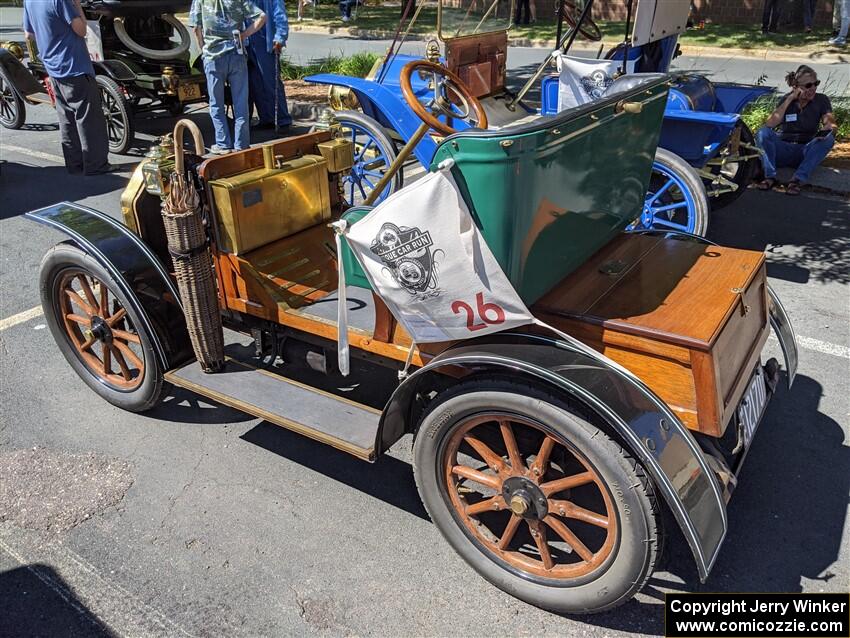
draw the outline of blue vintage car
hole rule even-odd
[[[704,235],[707,230],[710,206],[718,209],[738,197],[751,178],[758,159],[752,136],[739,114],[751,100],[772,91],[767,87],[714,84],[702,76],[675,77],[667,102],[661,138],[643,211],[632,227],[665,229]],[[428,44],[427,58],[443,65],[471,90],[487,111],[489,129],[520,125],[525,118],[558,113],[559,75],[551,73],[554,54],[545,58],[538,70],[517,95],[506,88],[507,33],[513,11],[512,1],[473,2],[439,2],[437,29],[444,51],[435,40]],[[412,139],[422,121],[402,97],[403,68],[422,58],[400,54],[395,45],[365,79],[326,73],[307,77],[307,81],[331,85],[330,100],[338,121],[349,133],[358,150],[356,167],[347,181],[349,203],[358,204],[365,200],[396,155],[398,147]],[[664,31],[671,34],[660,39],[653,39],[655,25],[645,22],[656,3],[644,0],[638,7],[628,47],[621,46],[611,50],[608,60],[630,60],[625,71],[637,74],[668,71],[677,50],[678,35],[687,21],[687,3],[673,2],[681,10],[664,12]],[[439,141],[448,134],[477,124],[463,117],[462,104],[453,112],[442,116],[443,130],[431,129],[411,151],[422,167],[430,164]],[[579,33],[594,40],[602,36],[589,17],[592,0],[579,15],[567,9],[561,12],[571,27],[559,41],[556,53],[563,56]],[[433,78],[421,71],[410,77],[411,90],[425,106],[432,98]],[[378,202],[403,184],[404,175],[400,171],[375,198]],[[525,99],[538,92],[539,99]],[[412,23],[419,13],[408,17]]]

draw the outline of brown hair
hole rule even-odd
[[[798,67],[796,71],[791,71],[786,74],[785,79],[788,86],[792,88],[796,86],[801,77],[808,75],[812,75],[816,80],[817,74],[814,69],[807,65],[803,64]]]

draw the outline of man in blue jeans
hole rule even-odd
[[[283,0],[257,0],[258,5],[268,18],[264,27],[250,37],[247,51],[249,66],[249,100],[256,107],[259,127],[273,127],[279,131],[290,126],[292,121],[288,110],[284,88],[280,78],[278,62],[281,50],[286,44],[289,29],[287,16]]]
[[[107,128],[93,66],[85,44],[86,22],[79,0],[29,0],[24,4],[23,27],[27,39],[35,41],[54,90],[56,111],[58,115],[61,141],[66,167],[69,173],[90,175],[110,172],[120,168],[108,163],[108,145]]]
[[[828,96],[816,92],[819,81],[814,70],[802,64],[797,70],[788,74],[786,80],[792,90],[782,100],[756,135],[756,142],[761,152],[765,178],[758,186],[760,190],[771,190],[776,183],[776,167],[790,167],[796,169],[793,178],[786,186],[786,194],[798,195],[802,184],[807,183],[813,170],[824,160],[834,144],[836,124]],[[775,131],[775,127],[780,127],[780,132]]]
[[[244,150],[250,146],[250,124],[248,104],[248,72],[245,51],[245,41],[265,25],[266,15],[249,0],[193,0],[190,12],[189,24],[194,30],[202,49],[209,99],[209,109],[215,132],[215,143],[211,148],[212,154],[226,154],[234,150]],[[228,126],[225,113],[224,94],[225,83],[230,86],[235,122],[233,136]],[[245,29],[245,23],[251,24]]]

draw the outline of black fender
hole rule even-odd
[[[769,321],[775,337],[779,342],[783,355],[787,377],[787,385],[790,390],[796,374],[799,356],[795,333],[787,313],[778,295],[768,282],[767,284]],[[630,232],[637,234],[662,235],[668,238],[684,241],[691,241],[708,245],[719,245],[701,236],[684,232],[653,229],[638,229]]]
[[[101,75],[105,75],[119,83],[126,82],[133,82],[136,78],[136,74],[123,62],[119,60],[104,60],[100,61],[92,61],[96,74]]]
[[[156,256],[130,229],[102,212],[70,202],[64,202],[26,213],[25,217],[66,234],[75,245],[100,263],[118,283],[123,294],[144,323],[163,371],[168,371],[192,357],[192,352],[182,306],[178,292],[166,270]]]
[[[452,377],[498,371],[533,379],[573,398],[600,416],[622,439],[647,470],[677,521],[694,555],[700,577],[704,581],[713,566],[727,531],[727,511],[721,488],[695,439],[671,410],[638,378],[614,362],[565,335],[564,339],[533,334],[500,333],[464,342],[448,349],[405,379],[395,391],[382,414],[375,450],[380,453],[406,432],[411,420],[411,410],[422,382],[435,375],[451,372]]]
[[[4,48],[0,48],[0,64],[7,73],[11,81],[12,88],[23,100],[29,95],[46,91],[44,86],[39,82],[22,62],[10,52]]]

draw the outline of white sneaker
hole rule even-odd
[[[831,45],[842,47],[846,46],[847,43],[846,38],[834,37],[836,38],[832,38],[827,42]]]
[[[222,147],[218,145],[214,145],[210,147],[210,153],[214,155],[223,155],[230,154],[234,150]]]
[[[343,22],[349,22],[350,18],[346,16],[342,16],[342,18],[341,18]]]

